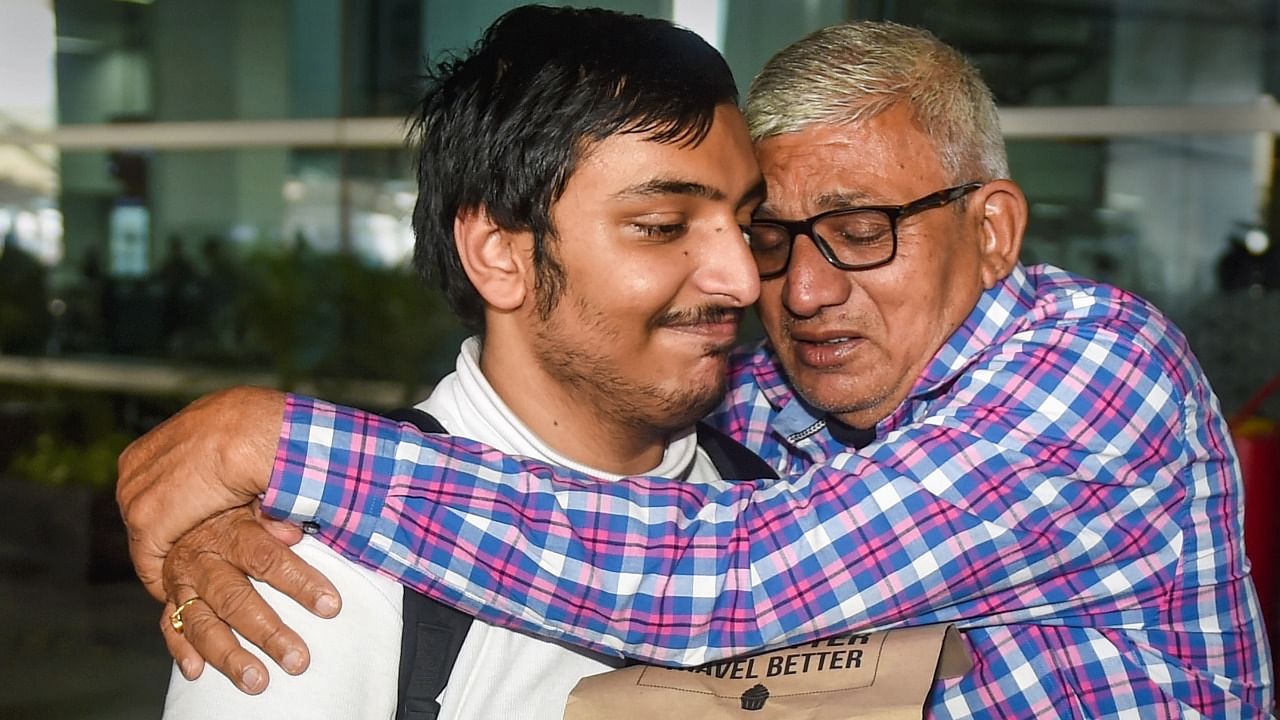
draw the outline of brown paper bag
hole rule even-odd
[[[684,669],[637,665],[581,679],[568,699],[564,720],[656,720],[666,718],[729,719],[733,718],[807,720],[874,719],[878,720],[921,719],[925,700],[935,678],[957,678],[969,670],[972,664],[964,640],[954,626],[948,624],[895,629],[871,633],[841,635],[795,647]]]

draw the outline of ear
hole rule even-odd
[[[454,224],[454,237],[461,264],[471,282],[488,306],[497,311],[513,311],[525,303],[530,285],[525,281],[531,268],[531,239],[527,233],[509,231],[498,226],[483,208],[459,211]]]
[[[1025,197],[1018,185],[1011,180],[1001,179],[989,182],[977,191],[971,201],[982,211],[980,234],[981,273],[984,287],[989,290],[1009,274],[1017,262],[1027,221],[1028,209]]]

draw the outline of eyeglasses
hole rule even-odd
[[[788,267],[796,237],[802,235],[808,236],[831,266],[844,270],[863,270],[887,264],[896,256],[898,223],[906,217],[949,204],[982,187],[984,183],[972,182],[938,191],[902,205],[853,207],[824,212],[804,220],[755,220],[747,228],[747,235],[761,278],[768,279],[780,276]]]

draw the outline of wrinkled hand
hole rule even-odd
[[[272,467],[283,415],[284,394],[263,388],[241,387],[210,394],[196,401],[127,447],[118,460],[119,477],[116,495],[128,533],[130,554],[137,573],[150,593],[163,602],[162,568],[166,553],[181,536],[203,520],[223,510],[247,504],[265,490]]]
[[[294,554],[286,545],[301,538],[298,528],[262,518],[250,507],[237,507],[198,524],[172,547],[163,564],[163,579],[168,598],[160,625],[167,646],[185,677],[193,679],[201,674],[205,659],[244,692],[255,695],[267,687],[270,672],[258,657],[241,647],[232,629],[258,647],[289,673],[298,674],[309,665],[309,652],[303,640],[284,623],[253,587],[246,576],[266,582],[322,617],[331,617],[338,611],[338,593],[325,577]],[[169,618],[177,603],[195,597],[200,598],[183,610],[184,633],[175,632]]]

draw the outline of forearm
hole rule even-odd
[[[997,611],[1007,620],[1037,612],[1109,607],[1102,574],[1117,569],[1133,578],[1125,594],[1158,594],[1177,560],[1165,537],[1168,494],[1129,494],[1124,488],[1072,497],[1069,492],[1046,500],[1029,487],[1019,497],[1001,484],[1015,482],[1025,457],[965,439],[987,457],[982,474],[964,473],[966,458],[955,458],[930,478],[893,473],[893,447],[881,457],[843,456],[839,464],[774,484],[685,485],[641,477],[603,484],[541,463],[517,461],[471,443],[419,437],[371,417],[317,406],[325,429],[317,435],[309,403],[290,403],[284,430],[307,441],[349,438],[370,457],[348,458],[350,448],[305,442],[290,452],[295,475],[328,472],[339,491],[362,472],[376,471],[362,488],[329,494],[317,513],[322,531],[343,553],[487,620],[666,663],[694,663],[755,648],[799,642],[841,629],[992,616]],[[290,508],[285,487],[267,498],[277,510]],[[959,489],[946,476],[989,486]],[[1009,504],[985,503],[998,488]],[[928,441],[943,442],[933,428]]]

